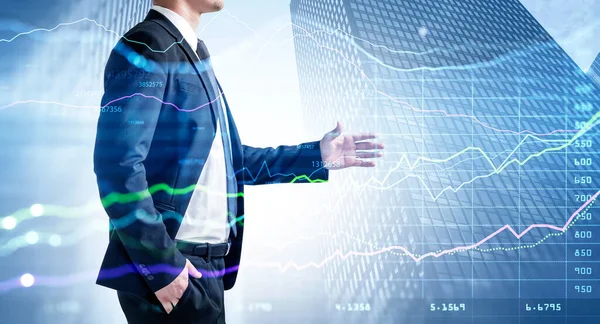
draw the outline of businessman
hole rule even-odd
[[[242,249],[244,206],[244,185],[258,185],[268,183],[299,183],[327,181],[329,170],[351,167],[374,167],[374,158],[382,156],[383,145],[375,142],[373,134],[344,135],[340,123],[319,141],[274,148],[256,148],[242,144],[224,93],[214,73],[207,47],[195,34],[201,14],[221,10],[224,0],[156,0],[145,20],[134,27],[121,38],[111,53],[105,69],[104,82],[105,91],[101,104],[94,153],[94,168],[103,205],[110,219],[110,239],[97,280],[98,284],[117,290],[119,302],[129,323],[225,323],[223,290],[231,289],[235,282]]]

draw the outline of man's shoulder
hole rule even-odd
[[[146,20],[137,24],[124,34],[119,42],[133,49],[139,53],[163,53],[173,46],[174,42],[174,38],[161,26],[157,22]]]
[[[146,20],[137,24],[124,34],[115,45],[109,56],[105,69],[105,73],[110,76],[116,75],[115,71],[121,71],[125,69],[146,69],[146,72],[150,72],[156,68],[161,67],[163,71],[168,71],[168,67],[167,62],[172,61],[175,54],[174,47],[175,41],[174,37],[165,30],[157,23]]]
[[[124,35],[124,37],[151,37],[164,38],[170,36],[166,30],[158,23],[154,21],[150,20],[144,20],[135,25],[128,31]]]

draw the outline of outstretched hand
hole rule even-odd
[[[346,135],[342,134],[342,124],[338,121],[336,128],[327,134],[321,139],[320,144],[323,166],[330,170],[336,170],[351,167],[374,167],[376,164],[373,158],[379,158],[383,156],[382,151],[376,151],[384,148],[384,144],[375,142],[371,141],[378,137],[374,134],[370,133],[362,133],[355,135]]]

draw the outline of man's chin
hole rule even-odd
[[[224,7],[224,1],[219,1],[215,2],[215,3],[213,7],[213,11],[211,12],[216,12],[221,11]]]
[[[200,9],[199,10],[200,14],[207,13],[211,13],[221,11],[224,7],[224,1],[221,1],[217,0],[208,3],[204,3]]]

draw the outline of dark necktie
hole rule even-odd
[[[230,140],[229,131],[227,124],[221,97],[223,95],[220,90],[210,60],[210,56],[208,50],[203,41],[199,40],[196,52],[200,60],[200,64],[202,68],[200,72],[203,79],[211,95],[209,99],[215,107],[216,117],[218,121],[221,132],[226,164],[228,204],[228,220],[233,236],[237,235],[236,221],[237,211],[237,184],[235,172],[233,169],[233,163]]]

